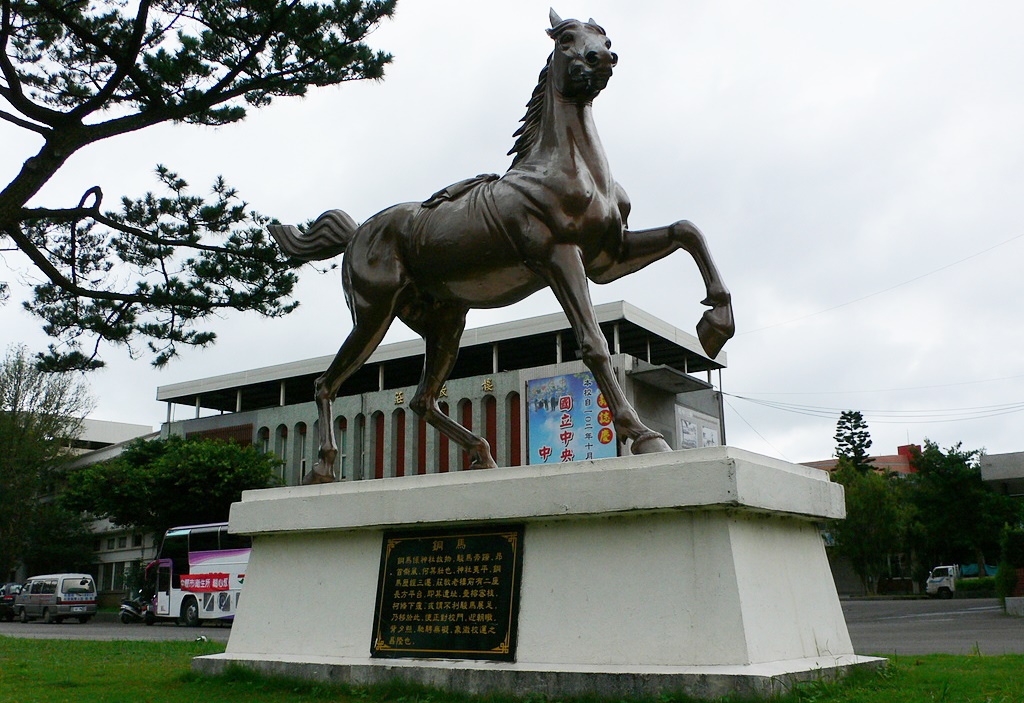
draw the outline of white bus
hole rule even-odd
[[[151,623],[158,618],[175,619],[188,626],[194,627],[211,620],[232,621],[235,615],[251,549],[251,537],[228,534],[227,522],[169,528],[164,535],[158,558],[147,566],[147,581],[155,592],[147,621]]]

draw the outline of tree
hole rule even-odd
[[[221,126],[243,120],[248,108],[265,107],[277,96],[303,96],[310,86],[325,86],[365,78],[380,79],[391,55],[371,50],[362,40],[395,9],[395,0],[177,0],[66,2],[55,0],[0,0],[0,117],[43,143],[0,194],[0,238],[9,239],[44,279],[25,306],[45,321],[44,330],[58,342],[41,358],[47,369],[96,368],[100,341],[125,345],[146,339],[159,366],[177,354],[178,345],[208,345],[216,335],[196,325],[223,309],[250,310],[267,316],[286,315],[295,305],[284,301],[296,283],[291,267],[263,233],[267,218],[251,211],[221,179],[214,183],[212,202],[188,194],[186,183],[162,166],[157,173],[167,195],[122,200],[119,211],[102,212],[102,189],[92,185],[73,207],[25,207],[73,154],[93,143],[166,122]]]
[[[93,535],[87,520],[81,513],[67,510],[57,502],[48,500],[35,503],[28,533],[28,540],[23,561],[29,574],[75,571],[89,571],[93,558]]]
[[[86,387],[73,375],[44,373],[35,368],[27,351],[22,345],[9,348],[0,368],[0,575],[5,575],[20,563],[27,561],[34,536],[41,528],[36,522],[47,517],[39,508],[40,497],[53,485],[54,476],[71,457],[71,443],[79,434],[82,420],[92,406]]]
[[[202,439],[186,439],[173,436],[165,440],[137,440],[128,445],[119,457],[108,462],[82,467],[68,473],[62,504],[69,509],[87,512],[98,518],[108,518],[116,524],[158,534],[175,525],[227,521],[231,503],[239,501],[242,491],[274,485],[276,468],[282,463],[272,455],[261,453],[251,446],[243,447],[236,443]]]
[[[866,421],[859,411],[848,410],[842,412],[838,421],[834,438],[837,443],[835,454],[838,458],[847,459],[853,468],[862,472],[870,471],[873,459],[867,454],[872,444]]]
[[[912,461],[918,472],[908,479],[911,483],[910,499],[914,504],[918,526],[914,533],[918,552],[932,565],[946,563],[985,563],[987,555],[995,558],[1001,532],[1005,524],[1017,525],[1020,519],[1019,507],[1011,497],[1001,495],[983,483],[979,464],[980,450],[964,450],[960,442],[943,452],[936,443],[926,439],[923,451],[917,452]]]
[[[907,516],[903,503],[900,478],[860,469],[847,457],[842,457],[831,478],[845,487],[847,515],[844,520],[830,521],[828,528],[835,540],[836,554],[848,558],[868,593],[876,593],[879,581],[883,576],[888,575],[890,555],[902,553],[904,547]]]

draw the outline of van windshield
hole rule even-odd
[[[937,568],[932,570],[932,577],[935,578],[948,576],[948,568]]]
[[[73,579],[64,579],[62,586],[62,592],[67,594],[86,593],[93,593],[94,589],[92,578],[75,578]]]

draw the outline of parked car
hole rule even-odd
[[[15,599],[15,608],[22,623],[40,617],[45,623],[59,623],[70,617],[77,618],[80,623],[86,623],[97,613],[97,595],[94,580],[89,574],[77,573],[66,573],[35,576],[28,579]]]
[[[15,598],[21,589],[21,585],[17,583],[5,583],[0,586],[0,618],[9,622],[13,620],[15,616]]]

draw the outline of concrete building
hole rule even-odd
[[[983,455],[980,459],[980,467],[983,481],[1002,494],[1024,499],[1024,452],[1012,452],[1014,453],[990,454]]]
[[[551,390],[546,384],[589,375],[580,358],[580,349],[564,313],[559,313],[467,330],[462,339],[458,361],[443,391],[441,409],[488,440],[499,467],[585,458],[600,445],[582,448],[539,446],[541,427],[530,419],[549,402],[540,395]],[[281,478],[286,485],[297,485],[317,460],[317,415],[312,385],[334,357],[327,356],[159,387],[156,398],[169,406],[162,434],[227,438],[273,452],[284,461]],[[724,353],[714,360],[705,355],[696,338],[623,301],[597,306],[596,313],[611,350],[613,367],[626,395],[646,424],[663,433],[673,449],[717,445],[725,442],[721,395],[714,385],[727,361]],[[358,372],[343,384],[334,405],[334,426],[341,454],[336,469],[341,480],[357,480],[460,470],[467,466],[462,450],[408,409],[422,370],[424,342],[416,340],[380,346]],[[172,406],[185,406],[192,418],[175,420]]]
[[[912,458],[915,451],[920,452],[922,448],[918,445],[907,445],[898,446],[896,455],[880,455],[871,457],[871,465],[877,471],[882,471],[904,475],[916,472],[916,468],[912,464]],[[837,458],[802,463],[803,465],[831,472],[835,469],[838,462]]]

